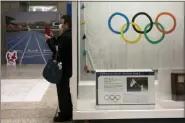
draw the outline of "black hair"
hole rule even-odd
[[[67,15],[63,15],[61,19],[64,19],[64,24],[68,24],[69,28],[73,27],[72,26],[72,21],[71,16]]]

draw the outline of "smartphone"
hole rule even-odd
[[[48,34],[46,35],[51,36],[51,31],[49,27],[45,27],[45,34]]]

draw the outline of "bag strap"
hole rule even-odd
[[[55,47],[56,49],[56,53],[54,59],[55,60],[57,61],[57,57],[59,53],[57,44]]]

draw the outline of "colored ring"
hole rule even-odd
[[[155,22],[158,22],[160,16],[164,15],[168,15],[169,16],[173,19],[174,23],[174,26],[172,27],[173,28],[167,31],[160,30],[162,29],[159,27],[160,26],[156,24],[157,29],[161,32],[165,34],[168,34],[174,31],[176,27],[176,19],[173,14],[172,14],[168,12],[162,12],[158,14],[155,20]]]
[[[140,32],[139,34],[136,40],[132,41],[125,38],[123,34],[123,31],[127,25],[128,28],[127,24],[124,24],[121,29],[121,37],[125,42],[130,44],[134,44],[140,41],[141,37],[141,36]],[[141,31],[141,29],[139,25],[135,23],[131,22],[130,23],[130,24],[135,26],[139,31]]]
[[[153,41],[150,39],[149,38],[147,35],[147,31],[146,33],[148,27],[150,26],[150,23],[146,25],[144,29],[144,35],[148,42],[152,44],[157,44],[161,42],[165,37],[165,33],[163,33],[162,32],[162,36],[159,40]],[[163,25],[157,22],[152,23],[155,25],[161,26],[159,27],[161,28],[163,32],[165,31],[164,27],[162,26]]]
[[[117,15],[120,15],[121,16],[126,20],[127,26],[123,32],[124,33],[128,31],[129,27],[129,20],[127,16],[121,13],[117,12],[113,14],[112,14],[109,19],[108,22],[108,26],[110,30],[114,33],[119,34],[121,34],[121,32],[114,30],[111,25],[112,18]]]
[[[134,20],[135,22],[136,17],[138,17],[140,15],[144,15],[148,18],[150,22],[150,26],[148,30],[145,32],[147,33],[151,31],[153,27],[153,20],[152,19],[147,13],[143,12],[138,12],[140,13],[135,14],[133,18],[132,17],[132,22],[135,23]],[[132,25],[134,30],[138,33],[143,34],[144,34],[144,31],[140,31],[134,26],[136,25]]]

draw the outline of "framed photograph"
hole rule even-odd
[[[185,73],[171,73],[171,81],[172,95],[172,100],[177,101],[185,101],[185,87],[184,82],[185,84],[184,80],[185,82]]]
[[[148,78],[146,77],[127,77],[127,92],[141,92],[148,91]]]

